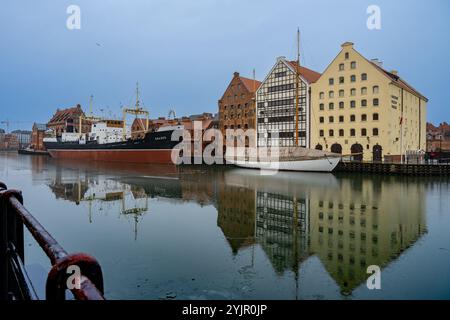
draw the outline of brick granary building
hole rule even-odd
[[[233,78],[218,103],[219,109],[219,127],[225,140],[226,138],[225,134],[227,129],[256,129],[255,93],[261,84],[261,82],[240,76],[239,72],[234,72]]]

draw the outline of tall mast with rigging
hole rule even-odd
[[[139,93],[139,85],[140,84],[136,83],[136,98],[135,107],[133,108],[124,108],[123,111],[123,139],[125,142],[126,138],[126,114],[131,114],[136,116],[136,119],[138,115],[145,115],[146,117],[145,131],[146,133],[149,129],[149,112],[142,107],[140,106]]]
[[[297,33],[297,63],[295,75],[295,85],[296,89],[295,98],[295,138],[296,146],[298,146],[299,132],[298,134],[299,126],[299,120],[298,122],[299,114],[299,78],[300,58],[300,32],[298,28]]]

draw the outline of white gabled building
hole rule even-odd
[[[296,122],[295,118],[296,110],[296,74],[299,74],[299,85],[298,94],[299,98],[298,139],[298,146],[309,148],[311,139],[310,136],[311,115],[310,110],[311,102],[310,85],[319,79],[320,74],[312,70],[298,65],[296,61],[289,61],[284,57],[279,57],[276,63],[273,67],[256,92],[257,136],[257,145],[262,147],[271,145],[286,146],[296,146],[296,136],[295,132]],[[272,132],[278,132],[278,140],[272,137]]]

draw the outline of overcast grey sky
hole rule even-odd
[[[63,108],[79,103],[87,109],[90,94],[94,95],[94,109],[103,109],[104,115],[120,114],[120,106],[132,103],[136,80],[141,84],[143,101],[153,116],[167,116],[169,109],[174,109],[178,115],[206,112],[217,112],[217,102],[235,70],[250,78],[254,67],[258,79],[262,79],[274,63],[277,56],[295,57],[295,40],[297,26],[302,32],[302,63],[312,69],[322,72],[338,52],[344,41],[354,41],[356,49],[368,58],[380,58],[387,69],[397,69],[401,76],[429,98],[428,119],[434,122],[450,120],[448,89],[450,81],[450,2],[445,0],[416,1],[346,0],[339,1],[243,0],[159,0],[107,1],[77,0],[65,1],[5,0],[0,6],[0,98],[0,120],[23,121],[11,124],[11,128],[30,128],[33,121],[46,122],[58,107]],[[371,3],[381,7],[382,30],[368,30],[366,9]],[[66,28],[67,6],[75,4],[81,8],[81,30],[70,30]]]

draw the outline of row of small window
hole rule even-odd
[[[226,124],[224,127],[224,130],[229,129],[235,129],[235,126],[234,125],[230,125],[230,126],[229,128]],[[236,129],[241,129],[241,125],[240,124],[236,126]],[[248,124],[245,124],[243,128],[246,129],[248,129]]]
[[[378,94],[379,92],[379,86],[373,86],[372,89],[372,93],[374,94]],[[367,93],[367,87],[362,87],[361,90],[361,95],[366,95]],[[350,91],[350,96],[355,96],[356,94],[356,89],[354,88],[353,87]],[[328,93],[328,97],[330,98],[334,98],[334,91],[332,90],[331,89]],[[345,95],[345,91],[343,90],[339,90],[339,97],[344,97]],[[319,95],[319,99],[323,99],[325,98],[325,94],[324,92],[320,92]]]
[[[223,118],[224,120],[231,119],[241,119],[241,117],[246,118],[249,116],[252,116],[252,112],[250,111],[247,115],[247,113],[240,115],[242,114],[237,114],[236,116],[233,114],[229,115],[231,116],[224,115]]]
[[[378,128],[373,128],[372,131],[372,136],[377,136],[379,135],[379,131]],[[338,132],[339,137],[341,137],[345,136],[345,132],[344,129],[339,129]],[[360,134],[361,132],[361,136],[367,136],[367,129],[363,128],[362,128]],[[356,130],[354,129],[350,129],[350,136],[352,137],[356,136]],[[332,129],[330,129],[328,133],[329,138],[330,137],[334,137],[334,130]],[[324,130],[319,130],[319,133],[320,137],[324,137]]]
[[[339,71],[344,71],[345,69],[345,65],[344,63],[340,63],[339,66]],[[353,60],[350,64],[350,68],[352,69],[356,69],[356,62],[354,61]]]
[[[372,106],[379,106],[379,100],[378,98],[374,98],[372,101]],[[366,99],[362,99],[361,102],[361,107],[367,107],[367,101]],[[351,101],[350,102],[350,108],[355,108],[356,106],[356,102],[357,101],[353,100]],[[335,109],[334,108],[334,103],[332,102],[331,101],[328,105],[328,109],[331,110]],[[340,101],[339,104],[339,109],[343,109],[345,107],[345,103],[342,101]],[[320,103],[319,106],[319,110],[323,110],[325,109],[325,105],[322,103]]]
[[[269,87],[268,88],[268,93],[283,91],[290,90],[294,89],[294,85],[293,83],[289,83],[287,84],[277,85]]]
[[[377,121],[379,120],[379,115],[378,113],[374,113],[372,116],[372,120]],[[355,122],[356,120],[356,116],[354,115],[350,115],[350,122]],[[361,117],[361,121],[367,121],[367,116],[366,114],[362,114]],[[344,122],[344,116],[340,115],[338,119],[340,124]],[[334,123],[334,116],[329,116],[329,123]],[[319,117],[319,123],[324,123],[324,117],[323,116]]]
[[[231,105],[230,106],[224,105],[223,108],[225,110],[227,110],[227,108],[232,110],[235,109],[247,109],[248,107],[248,103],[244,103],[246,104],[242,106],[241,104],[235,105],[237,106]]]
[[[234,100],[236,101],[238,100],[238,96],[236,93],[234,96]],[[230,95],[228,95],[228,101],[232,101],[232,96]],[[240,97],[242,98],[240,99],[245,99],[245,95],[243,92]]]
[[[366,73],[362,73],[360,77],[361,81],[366,81],[367,79],[367,75]],[[341,76],[338,78],[339,84],[344,84],[345,82],[345,77],[343,76]],[[351,75],[350,78],[350,82],[356,82],[356,75]],[[335,85],[334,78],[329,78],[329,85]]]

